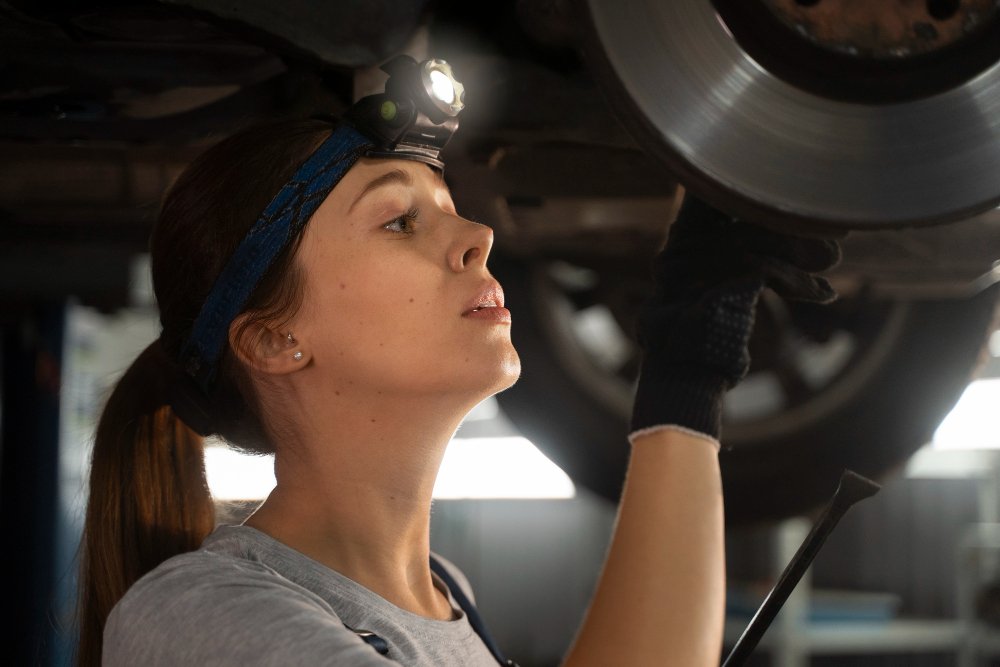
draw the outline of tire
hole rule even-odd
[[[830,498],[845,467],[877,480],[901,465],[924,443],[959,398],[977,366],[1000,292],[995,286],[971,298],[928,301],[883,300],[860,290],[827,307],[804,304],[792,307],[766,292],[762,299],[750,349],[753,362],[747,378],[727,395],[724,413],[722,467],[728,523],[745,524],[809,513]],[[494,255],[490,268],[502,285],[515,317],[511,335],[522,360],[522,377],[513,387],[497,396],[501,407],[518,428],[579,484],[612,501],[619,499],[628,458],[627,424],[638,366],[631,323],[649,285],[633,265],[584,264],[553,260],[522,260]]]

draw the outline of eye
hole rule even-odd
[[[413,234],[413,226],[418,216],[418,209],[412,208],[400,216],[383,225],[383,228],[400,233],[409,234]]]

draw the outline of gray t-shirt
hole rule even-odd
[[[170,558],[136,582],[112,610],[104,632],[103,666],[230,665],[318,666],[331,665],[383,667],[395,664],[434,667],[496,667],[496,662],[441,579],[434,574],[434,585],[447,594],[455,612],[453,621],[432,620],[401,609],[361,585],[250,526],[218,526],[198,550]],[[383,657],[344,624],[353,629],[371,631],[388,642],[390,652]],[[454,565],[438,557],[471,599],[468,581]]]

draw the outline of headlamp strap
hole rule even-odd
[[[214,284],[192,328],[191,334],[182,348],[179,358],[180,366],[207,392],[215,376],[218,361],[228,336],[229,325],[245,306],[250,296],[274,260],[301,231],[306,223],[333,188],[363,153],[372,148],[372,142],[350,126],[341,124],[297,170],[292,177],[273,198],[230,258]]]

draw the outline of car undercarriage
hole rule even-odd
[[[517,426],[578,482],[611,499],[618,497],[627,457],[625,427],[638,364],[633,328],[636,309],[649,288],[648,263],[661,244],[686,189],[736,215],[801,233],[844,233],[844,261],[830,276],[843,298],[826,309],[765,298],[753,344],[751,376],[727,401],[723,467],[731,522],[750,522],[808,511],[820,503],[845,466],[876,478],[893,470],[929,437],[980,362],[980,348],[993,325],[1000,257],[1000,140],[1000,25],[995,2],[914,3],[881,12],[849,0],[661,3],[507,2],[483,7],[460,2],[287,3],[174,0],[167,2],[0,2],[0,228],[0,290],[6,326],[18,326],[36,304],[71,297],[108,313],[128,305],[132,266],[145,247],[163,193],[192,157],[239,126],[266,119],[338,112],[384,80],[378,64],[399,52],[447,59],[469,92],[461,130],[446,150],[446,177],[462,214],[492,226],[497,237],[491,264],[515,313],[514,341],[529,372],[498,400]]]

